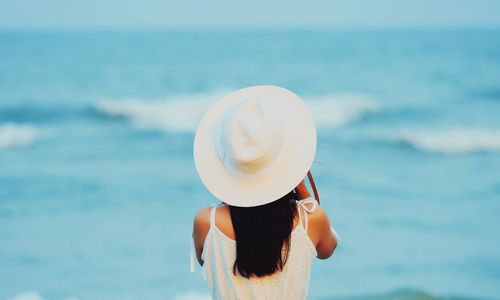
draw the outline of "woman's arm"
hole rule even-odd
[[[314,213],[312,213],[309,219],[311,223],[313,223],[317,231],[318,241],[316,245],[317,257],[321,259],[325,259],[330,257],[333,253],[337,246],[338,240],[337,236],[330,224],[328,217],[323,209],[318,205],[318,206]],[[311,196],[311,195],[306,186],[303,179],[295,189],[297,196],[299,200],[307,198]]]
[[[333,228],[330,224],[328,217],[322,208],[318,206],[318,207],[314,213],[316,221],[317,226],[315,227],[318,229],[320,238],[316,246],[317,253],[318,253],[317,257],[321,259],[326,259],[330,257],[333,253],[337,246],[338,241],[337,236]]]
[[[193,236],[195,247],[197,260],[202,267],[203,263],[201,256],[203,250],[204,242],[210,226],[210,208],[202,208],[196,215],[193,222]]]

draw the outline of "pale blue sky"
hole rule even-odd
[[[126,28],[187,27],[325,27],[438,27],[491,26],[500,27],[500,0],[323,0],[175,0],[87,0],[83,1],[69,0],[0,0],[0,28]]]

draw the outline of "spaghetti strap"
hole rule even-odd
[[[299,219],[299,226],[301,226],[303,224],[301,215],[301,211],[300,206],[298,202],[299,201],[296,201],[297,207],[297,211]]]
[[[215,219],[216,205],[212,205],[210,213],[210,227],[215,226]]]
[[[308,215],[307,213],[303,214],[305,215],[305,231],[307,234],[308,230]]]
[[[311,213],[315,211],[317,207],[318,203],[316,200],[311,197],[309,197],[304,199],[296,201],[296,202],[298,206],[303,208],[307,213],[304,212],[304,227],[307,234],[308,226],[308,213]],[[306,203],[307,204],[312,204],[312,208],[307,207]],[[300,209],[299,212],[299,221],[301,221],[300,213]]]

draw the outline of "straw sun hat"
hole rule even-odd
[[[296,94],[284,88],[270,85],[260,85],[240,89],[220,99],[206,112],[198,126],[195,134],[193,152],[196,169],[203,183],[216,198],[230,205],[244,207],[258,206],[275,201],[293,190],[306,175],[312,164],[315,155],[317,138],[313,117],[306,105]]]

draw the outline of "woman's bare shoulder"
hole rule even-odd
[[[328,220],[327,214],[326,213],[323,208],[319,205],[317,205],[316,209],[312,212],[309,215],[311,219],[311,221],[321,222],[327,220]]]
[[[310,211],[308,212],[309,222],[320,223],[328,220],[326,213],[322,207],[318,204],[316,204],[316,208],[314,210],[313,208],[313,204],[311,203],[307,203],[305,204],[309,209]]]
[[[321,206],[317,205],[316,209],[314,211],[310,212],[308,216],[309,222],[309,227],[311,228],[309,231],[316,243],[318,242],[325,233],[325,230],[329,228],[329,220],[327,215],[325,211]]]
[[[194,225],[195,229],[197,228],[201,229],[205,227],[209,226],[210,220],[210,207],[206,207],[199,209],[195,216],[194,221]]]

